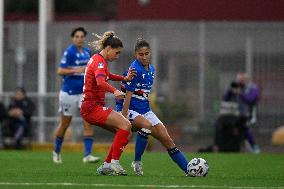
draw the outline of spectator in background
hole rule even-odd
[[[0,100],[0,124],[2,122],[6,115],[6,111],[5,106]]]
[[[259,100],[260,94],[258,87],[252,82],[250,80],[247,74],[243,73],[238,73],[235,81],[231,82],[230,86],[225,93],[222,100],[219,116],[214,124],[215,128],[214,144],[203,149],[200,149],[199,152],[210,152],[214,151],[229,152],[236,152],[240,150],[240,144],[243,139],[247,140],[250,147],[251,152],[256,153],[261,152],[255,142],[251,127],[256,124],[256,107]]]
[[[259,153],[260,151],[259,147],[256,144],[252,131],[251,127],[255,125],[257,120],[256,113],[256,108],[260,98],[260,93],[259,89],[256,84],[252,82],[249,76],[245,73],[238,73],[236,79],[239,84],[240,82],[241,89],[240,98],[244,108],[246,108],[246,112],[247,111],[245,116],[246,120],[245,129],[245,137],[248,142],[250,146],[250,150],[254,153]]]
[[[220,107],[219,114],[217,119],[214,123],[215,132],[214,139],[214,143],[206,148],[199,149],[199,152],[239,152],[240,150],[241,143],[244,137],[244,129],[245,119],[243,119],[241,115],[239,106],[241,90],[240,84],[235,81],[232,81],[223,98]]]
[[[3,146],[2,147],[3,143],[2,139],[3,135],[3,130],[2,132],[3,128],[3,123],[7,115],[6,109],[3,103],[0,101],[0,150]]]
[[[240,86],[240,91],[236,94],[231,91],[233,90],[228,90],[224,95],[223,100],[226,101],[232,101],[233,97],[238,102],[240,114],[240,119],[244,123],[243,125],[245,138],[250,146],[250,148],[251,152],[255,153],[259,153],[260,151],[258,146],[256,145],[254,137],[252,131],[251,126],[255,125],[256,121],[256,107],[259,100],[260,94],[259,90],[255,83],[251,82],[249,77],[247,74],[243,73],[238,73],[236,79],[236,84],[237,82]]]
[[[27,137],[31,135],[31,118],[35,109],[35,106],[33,102],[26,96],[26,92],[24,88],[20,87],[19,87],[15,89],[15,94],[12,98],[8,107],[8,127],[10,131],[11,137],[13,137],[13,141],[15,149],[22,149],[22,140],[24,136],[28,136]]]

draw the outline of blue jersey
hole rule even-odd
[[[60,63],[59,67],[64,68],[73,68],[86,67],[87,64],[90,58],[90,50],[87,48],[83,48],[83,52],[79,52],[76,46],[72,44],[68,47],[64,53]],[[77,94],[81,94],[83,90],[84,80],[84,73],[79,74],[67,75],[63,76],[63,80],[61,90],[71,95]]]
[[[133,92],[133,95],[132,95],[129,109],[137,112],[141,114],[144,114],[150,111],[150,106],[148,98],[148,96],[152,87],[154,79],[155,70],[153,66],[149,64],[149,68],[147,71],[143,66],[138,60],[134,60],[131,65],[130,68],[134,68],[137,72],[137,76],[130,82],[122,82],[121,85],[122,89],[121,87],[122,92],[129,91]],[[117,111],[122,111],[123,105],[124,100],[116,100],[116,105]],[[128,71],[124,72],[124,76],[126,76]]]

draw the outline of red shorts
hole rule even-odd
[[[112,109],[101,105],[95,104],[97,103],[91,102],[86,101],[82,103],[80,113],[83,119],[89,123],[93,125],[104,126],[107,119],[107,118],[112,111]]]

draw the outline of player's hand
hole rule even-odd
[[[127,76],[124,77],[124,81],[128,82],[129,81],[133,80],[133,78],[137,75],[137,71],[133,68],[129,68],[127,75]]]
[[[119,99],[120,100],[124,99],[124,95],[121,91],[117,90],[114,91],[115,98]]]
[[[79,67],[81,68],[76,68],[75,71],[75,73],[80,73],[78,74],[83,73],[85,72],[85,68],[83,67]]]
[[[22,116],[23,116],[23,111],[19,108],[11,108],[13,109],[9,110],[8,115],[9,113],[9,116],[16,118],[18,118]]]
[[[235,95],[240,95],[241,93],[241,89],[239,88],[233,88],[232,91]]]

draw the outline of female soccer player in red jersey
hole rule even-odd
[[[136,73],[134,70],[130,69],[125,77],[123,76],[113,74],[109,72],[107,62],[112,62],[113,60],[117,60],[123,48],[122,41],[111,31],[107,31],[102,36],[98,36],[99,40],[93,42],[93,44],[99,52],[99,53],[92,56],[88,63],[85,73],[82,104],[80,113],[84,120],[93,125],[97,125],[105,129],[115,133],[114,140],[104,163],[98,170],[98,174],[109,175],[126,175],[126,172],[119,163],[120,156],[128,142],[128,138],[131,132],[131,123],[121,114],[109,108],[104,106],[105,94],[107,92],[113,93],[117,99],[123,99],[123,93],[118,90],[107,82],[108,80],[119,81],[123,81],[127,82],[132,80]]]

